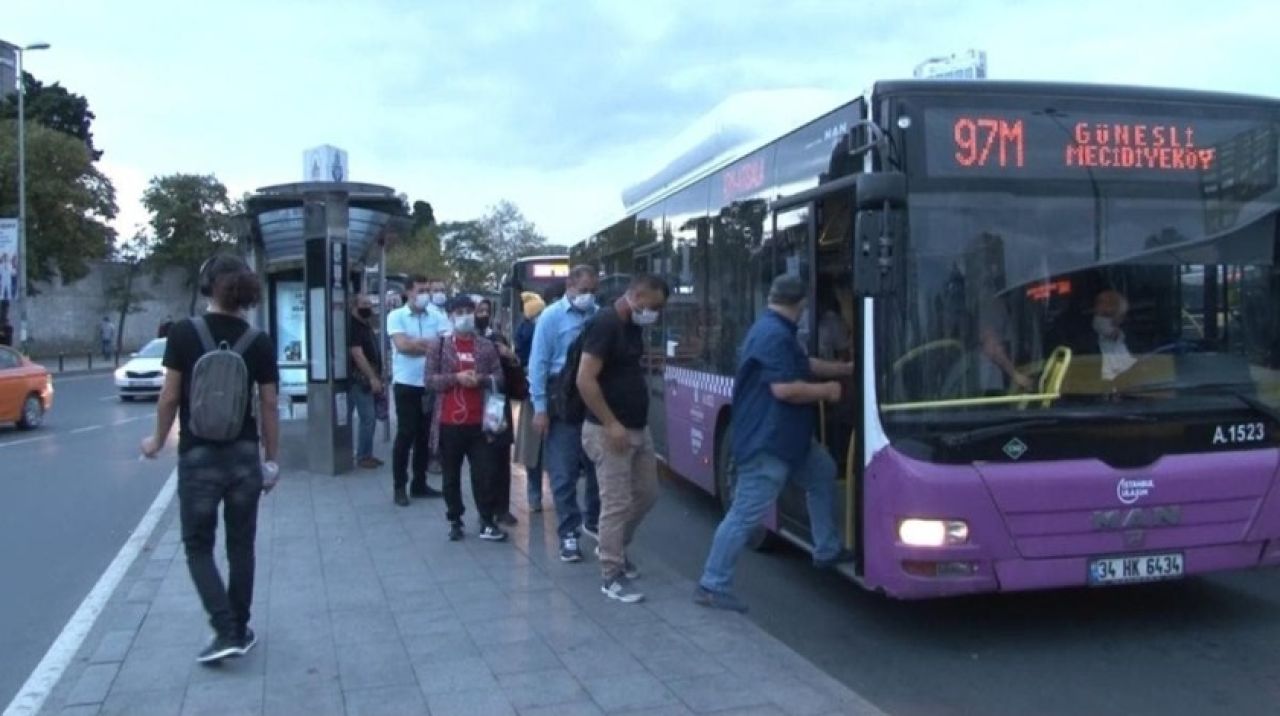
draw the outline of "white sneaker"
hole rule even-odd
[[[601,590],[604,595],[610,599],[627,604],[637,603],[644,600],[644,595],[631,587],[630,581],[626,576],[622,575],[606,581],[602,585]]]

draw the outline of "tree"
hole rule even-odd
[[[28,122],[38,123],[48,128],[77,138],[87,146],[92,160],[97,161],[103,153],[93,145],[92,123],[95,118],[85,97],[71,92],[57,83],[47,86],[25,71],[23,77],[25,111]],[[0,104],[0,119],[17,120],[17,93],[11,93]]]
[[[117,312],[118,318],[116,334],[116,354],[123,353],[123,339],[127,316],[143,311],[141,303],[153,297],[138,286],[138,279],[150,257],[153,244],[151,237],[141,227],[131,240],[118,247],[115,256],[118,270],[108,281],[105,293],[107,311]]]
[[[413,228],[415,232],[423,228],[436,226],[436,221],[433,208],[429,202],[423,201],[415,201],[412,207],[412,211],[411,215],[413,223]]]
[[[447,222],[439,226],[446,256],[454,269],[460,287],[477,290],[497,288],[500,280],[515,260],[535,251],[546,244],[546,240],[512,202],[504,200],[491,208],[480,219],[466,222]]]
[[[48,280],[56,272],[65,282],[75,281],[88,273],[88,261],[108,257],[115,238],[115,232],[107,223],[116,216],[117,210],[114,185],[94,166],[91,149],[82,140],[30,121],[26,127],[28,281]],[[18,216],[16,119],[0,121],[0,216]]]
[[[410,236],[391,245],[387,252],[387,271],[394,273],[421,273],[431,277],[451,278],[453,272],[445,258],[441,246],[438,227],[433,224],[416,228]]]
[[[175,266],[185,271],[190,294],[189,314],[195,315],[199,270],[205,261],[220,249],[235,246],[235,238],[231,221],[232,205],[226,188],[214,175],[174,174],[152,179],[143,196],[143,204],[151,214],[150,226],[154,239],[153,270],[158,273],[166,266]]]

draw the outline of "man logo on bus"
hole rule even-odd
[[[1154,481],[1149,479],[1141,480],[1122,479],[1117,483],[1117,498],[1124,504],[1134,504],[1139,499],[1148,495],[1154,488]]]

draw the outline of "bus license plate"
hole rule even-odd
[[[1184,570],[1183,555],[1179,553],[1160,554],[1102,558],[1092,560],[1089,565],[1089,584],[1094,585],[1117,584],[1173,579],[1183,576]]]

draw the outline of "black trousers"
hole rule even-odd
[[[397,431],[393,446],[392,469],[394,487],[397,491],[404,490],[409,480],[410,455],[412,451],[412,488],[417,491],[427,487],[426,477],[429,463],[429,433],[431,422],[429,413],[424,405],[425,388],[396,383],[393,387],[397,424]]]
[[[446,518],[451,522],[460,520],[465,512],[461,487],[461,474],[464,459],[470,468],[472,490],[477,511],[482,522],[491,522],[495,517],[497,493],[495,489],[500,466],[499,450],[484,432],[480,425],[440,425],[439,448],[443,477],[443,491],[447,509]]]
[[[180,454],[178,464],[178,490],[182,535],[189,571],[212,627],[219,636],[238,638],[249,621],[254,586],[256,522],[263,481],[257,443],[253,441],[242,441],[225,445],[196,447]],[[220,504],[222,506],[226,531],[226,553],[230,577],[225,587],[213,556]]]

